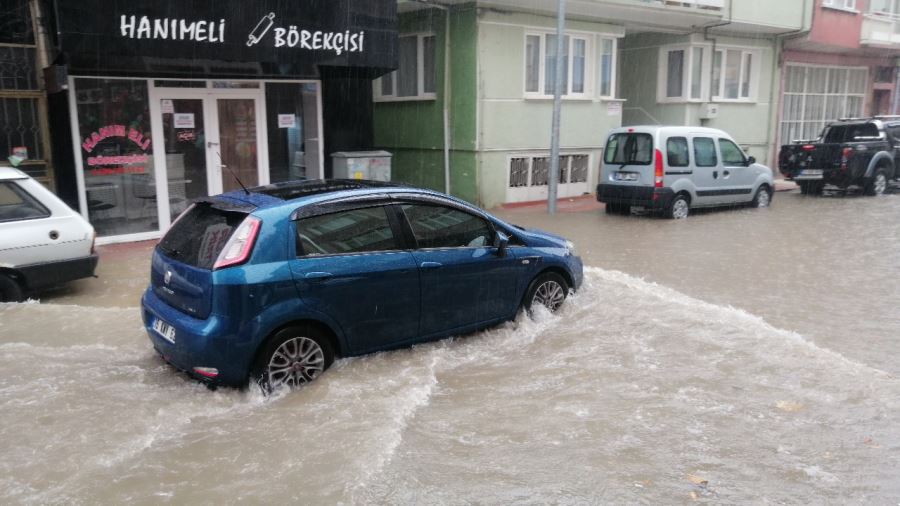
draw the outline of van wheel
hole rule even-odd
[[[757,208],[764,208],[770,206],[773,193],[771,189],[766,185],[761,185],[757,191],[756,194],[750,204],[750,207]]]
[[[20,302],[25,299],[24,292],[21,286],[18,282],[7,275],[0,273],[0,302]]]
[[[673,199],[665,210],[663,215],[667,218],[672,219],[684,219],[688,217],[690,208],[690,204],[689,197],[682,193],[678,193]]]
[[[313,327],[304,326],[302,327],[288,327],[275,334],[264,346],[263,350],[258,356],[251,372],[251,381],[256,381],[264,393],[270,393],[280,388],[295,388],[314,380],[333,364],[334,358],[334,351],[329,339]]]
[[[873,196],[879,196],[885,193],[887,186],[887,174],[883,168],[878,168],[871,180],[866,183],[864,191],[866,195]]]
[[[549,311],[554,312],[562,305],[566,298],[568,293],[568,285],[563,277],[556,273],[552,272],[545,272],[534,279],[527,290],[523,304],[526,311],[530,313],[533,306],[538,305],[544,305]]]

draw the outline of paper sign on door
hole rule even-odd
[[[195,128],[194,113],[174,113],[173,125],[175,129],[190,128]]]

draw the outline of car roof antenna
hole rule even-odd
[[[220,166],[225,167],[240,186],[242,188],[246,195],[250,195],[250,193],[231,168],[223,163],[219,150],[216,150],[216,153],[220,161]]]

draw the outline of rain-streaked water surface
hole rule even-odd
[[[897,503],[900,498],[900,384],[893,361],[898,351],[898,232],[886,224],[900,215],[900,196],[871,199],[803,199],[796,195],[777,195],[773,210],[706,213],[681,223],[589,213],[561,215],[551,221],[535,213],[506,212],[508,219],[560,231],[575,239],[588,263],[585,286],[555,315],[540,313],[473,335],[360,358],[339,360],[320,380],[299,391],[264,398],[258,392],[223,389],[214,392],[173,372],[152,353],[135,307],[95,307],[67,294],[35,303],[0,305],[0,503],[273,503],[643,503],[678,502]],[[848,218],[856,208],[863,221]]]

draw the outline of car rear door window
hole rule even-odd
[[[727,166],[742,166],[746,165],[744,155],[742,151],[735,143],[730,140],[720,138],[719,141],[720,148],[723,164]]]
[[[667,151],[667,162],[670,167],[685,167],[689,165],[689,151],[687,139],[684,137],[671,137],[666,141]]]
[[[4,222],[17,221],[49,217],[51,212],[25,190],[15,183],[16,182],[0,182],[0,222]]]
[[[383,206],[378,206],[331,213],[302,219],[296,222],[299,256],[332,255],[394,250],[399,249],[397,240],[393,233],[386,210]]]
[[[470,247],[484,247],[491,243],[493,231],[487,221],[472,214],[448,207],[436,205],[404,204],[402,208],[411,228],[419,248],[447,248]]]
[[[653,156],[653,140],[650,134],[644,133],[616,133],[609,137],[605,150],[604,161],[609,164],[632,165],[647,165],[651,163]]]
[[[718,165],[715,143],[712,138],[702,137],[695,137],[693,140],[695,163],[697,167],[710,167]]]

